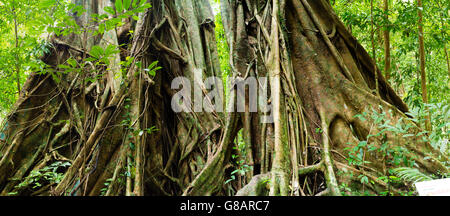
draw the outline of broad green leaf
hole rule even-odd
[[[122,0],[116,0],[115,5],[117,14],[118,14],[122,13],[123,9],[123,5]]]
[[[131,0],[123,0],[123,7],[126,11],[127,10],[129,9],[131,4]]]

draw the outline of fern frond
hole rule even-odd
[[[424,181],[433,180],[433,178],[421,172],[417,169],[416,168],[404,167],[399,167],[401,168],[397,168],[393,169],[394,173],[400,178],[405,181],[413,183]]]

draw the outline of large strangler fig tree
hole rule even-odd
[[[52,51],[42,58],[48,65],[47,70],[52,72],[31,74],[24,86],[20,97],[8,118],[4,132],[6,138],[0,145],[0,193],[27,195],[304,195],[324,194],[341,195],[339,185],[345,183],[359,189],[364,187],[374,193],[386,190],[389,185],[377,177],[386,173],[388,156],[381,151],[366,152],[363,159],[371,163],[349,165],[347,149],[366,141],[378,149],[390,142],[390,148],[403,147],[408,157],[414,157],[417,168],[426,173],[449,172],[437,159],[440,155],[418,136],[402,136],[379,130],[372,118],[360,119],[357,114],[373,112],[371,108],[387,113],[384,120],[394,123],[406,120],[407,107],[387,83],[365,50],[347,30],[326,0],[221,0],[222,21],[230,50],[231,83],[237,83],[249,77],[268,77],[268,90],[270,97],[262,104],[269,104],[271,108],[250,112],[250,100],[246,100],[244,112],[197,111],[195,107],[187,107],[182,113],[172,110],[172,99],[177,92],[171,81],[183,75],[193,88],[192,99],[202,98],[202,105],[226,103],[216,98],[212,102],[208,95],[209,88],[202,81],[209,77],[221,77],[214,31],[214,16],[207,0],[150,0],[151,7],[140,13],[137,23],[128,17],[122,20],[125,24],[96,35],[89,31],[52,38]],[[88,9],[81,17],[74,13],[78,25],[86,29],[100,29],[103,22],[98,20],[92,24],[89,14],[101,14],[112,6],[117,10],[126,5],[107,0],[81,0],[73,2]],[[246,148],[245,161],[254,168],[236,183],[224,184],[235,164],[235,137],[241,129]],[[64,160],[66,166],[57,166],[53,173],[61,173],[56,180],[41,179],[35,188],[26,184],[37,172]],[[108,50],[109,45],[121,45],[120,51],[108,57],[108,64],[85,64],[89,60],[96,61],[98,46]],[[232,91],[227,104],[234,108],[240,97]],[[370,178],[371,184],[360,183],[359,174]],[[216,80],[216,90],[222,94],[221,81]],[[337,170],[348,170],[355,175],[338,174]],[[416,134],[420,129],[412,126],[409,131]],[[161,69],[154,74],[156,60]],[[368,136],[382,131],[383,136]],[[61,65],[78,66],[74,70]],[[128,37],[129,30],[133,30],[133,37]]]

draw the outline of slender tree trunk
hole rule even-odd
[[[417,3],[419,20],[418,21],[418,26],[419,48],[420,70],[421,79],[421,83],[422,97],[423,103],[427,104],[428,102],[427,85],[427,81],[425,67],[425,50],[424,45],[423,24],[423,9],[422,0],[418,0]],[[431,128],[430,115],[428,107],[425,108],[428,114],[425,118],[425,127],[427,131],[431,131]]]
[[[13,4],[13,8],[12,8],[14,19],[14,24],[15,42],[15,50],[16,48],[15,56],[16,60],[15,64],[16,72],[16,80],[17,84],[18,96],[20,97],[21,92],[20,75],[20,67],[19,50],[18,32],[17,13],[15,4],[15,0],[12,4]]]
[[[450,80],[450,61],[447,48],[446,44],[444,44],[444,51],[446,59],[448,72],[448,76],[449,80]],[[450,85],[450,81],[449,82]]]
[[[375,33],[375,26],[373,14],[373,0],[370,0],[370,7],[371,25],[371,35],[372,53],[372,58],[374,62],[374,71],[378,70],[377,69],[377,61],[376,50],[376,46],[374,37]],[[375,72],[375,91],[376,95],[379,95],[379,88],[378,77],[378,73]]]
[[[442,37],[444,40],[443,48],[446,60],[448,72],[449,84],[450,86],[450,61],[448,53],[447,44],[447,40],[445,38],[445,30],[446,26],[444,20],[443,16],[442,18],[442,13],[440,13],[441,27],[441,33]],[[437,1],[438,7],[442,9],[441,5],[440,5],[439,1]]]
[[[384,67],[385,77],[388,82],[391,76],[391,66],[390,47],[390,37],[389,24],[386,24],[384,27],[383,36],[384,34],[384,39],[385,59],[385,65]],[[384,0],[384,9],[385,17],[384,15],[385,22],[389,23],[389,0]]]

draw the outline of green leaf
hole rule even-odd
[[[148,72],[149,75],[154,76],[156,75],[156,71],[162,68],[160,67],[156,67],[156,66],[158,63],[158,61],[155,61],[151,63],[148,68],[144,69],[144,71]]]
[[[101,58],[102,54],[103,56],[104,51],[100,46],[96,45],[92,47],[91,50],[90,54],[93,58],[94,57],[98,59]]]
[[[73,67],[73,68],[77,66],[77,62],[72,58],[69,58],[67,61],[68,64]]]
[[[113,7],[107,6],[105,8],[104,6],[104,11],[112,15],[116,14],[115,13],[115,11]]]
[[[149,3],[147,3],[143,5],[143,7],[144,9],[151,8],[151,4]]]
[[[59,66],[58,64],[58,68],[63,69],[71,69],[71,67],[67,65],[60,64]]]
[[[103,34],[105,31],[106,24],[99,24],[98,31],[99,34]]]
[[[367,184],[369,181],[367,176],[361,175],[358,177],[360,178],[360,182],[364,184]]]
[[[399,167],[401,168],[397,168],[393,169],[393,172],[399,177],[403,180],[409,182],[414,182],[412,183],[423,181],[431,180],[433,179],[429,176],[419,171],[418,169],[406,167]]]
[[[128,10],[129,9],[131,4],[131,0],[123,0],[123,6],[125,10]]]
[[[122,13],[123,9],[123,5],[122,0],[116,0],[115,5],[117,14],[118,14]]]
[[[115,45],[109,44],[106,48],[104,52],[104,55],[109,57],[110,56],[112,55],[120,52]]]
[[[363,147],[367,145],[367,141],[360,141],[358,145],[358,147]]]
[[[89,61],[90,62],[95,61],[98,59],[96,58],[89,57],[85,59],[85,61]]]

